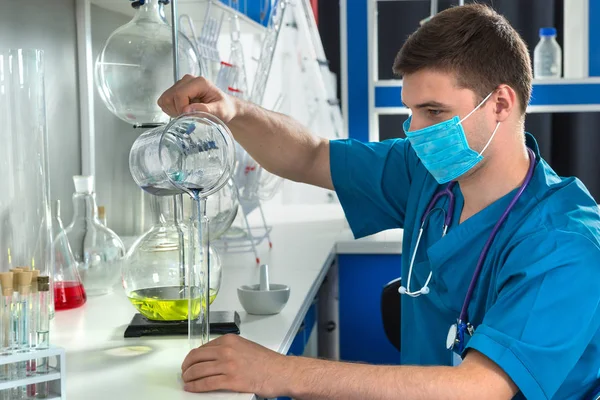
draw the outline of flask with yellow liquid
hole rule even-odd
[[[190,277],[188,271],[200,271],[205,270],[199,266],[186,269],[186,263],[209,263],[209,303],[213,302],[219,291],[222,276],[221,261],[217,252],[204,243],[201,247],[198,242],[197,227],[192,226],[190,231],[190,218],[184,221],[181,204],[177,204],[176,196],[153,196],[152,201],[154,220],[153,226],[133,244],[128,253],[122,269],[124,288],[131,303],[143,316],[152,321],[187,321],[190,308],[195,320],[206,305],[200,293],[193,293],[198,288],[187,284],[188,279],[206,279],[202,276]],[[202,253],[208,248],[209,257],[205,257]],[[183,238],[184,248],[180,247],[180,238]]]

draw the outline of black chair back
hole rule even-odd
[[[400,341],[401,301],[401,296],[398,291],[398,290],[401,285],[401,278],[398,278],[384,285],[381,296],[381,311],[384,330],[387,337],[391,344],[400,352]]]

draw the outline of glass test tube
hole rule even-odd
[[[30,351],[29,344],[29,307],[31,296],[31,284],[32,272],[24,272],[17,274],[19,296],[18,313],[19,317],[18,330],[18,352],[26,352]],[[29,371],[27,371],[29,363],[28,361],[22,361],[17,363],[17,379],[23,379],[27,377]],[[20,398],[26,398],[26,387],[24,386],[17,388]]]
[[[12,315],[13,279],[13,272],[6,272],[4,273],[0,273],[0,285],[2,293],[0,308],[0,319],[1,323],[0,328],[0,356],[5,356],[10,354],[12,346]],[[7,380],[11,378],[9,364],[0,366],[0,380]]]
[[[18,338],[19,326],[18,328],[19,320],[19,303],[18,280],[18,274],[22,273],[23,269],[21,268],[15,268],[11,270],[13,273],[13,293],[11,309],[12,311],[11,345],[11,349],[15,352],[18,348]]]
[[[38,283],[38,279],[40,272],[39,270],[33,270],[32,273],[31,286],[31,290],[29,308],[28,340],[29,347],[33,349],[36,348],[37,342],[37,332],[38,318],[39,306],[38,308],[39,300]]]
[[[49,348],[49,332],[50,310],[52,301],[50,295],[50,284],[48,276],[41,276],[37,278],[38,292],[38,298],[37,323],[36,328],[37,332],[36,347],[39,350],[44,350]],[[37,360],[36,371],[37,374],[45,374],[49,373],[49,361],[48,357],[45,357]],[[36,391],[38,398],[46,398],[49,394],[49,387],[48,382],[43,382],[36,385]]]
[[[38,303],[39,305],[38,287],[38,283],[37,279],[39,275],[40,270],[33,270],[32,273],[31,288],[30,301],[28,309],[28,333],[27,331],[28,339],[28,345],[31,350],[35,350],[37,341]],[[27,377],[34,376],[36,373],[37,364],[35,359],[27,360]],[[36,398],[36,384],[29,384],[27,387],[27,398]]]

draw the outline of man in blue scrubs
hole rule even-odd
[[[408,138],[367,144],[352,140],[328,141],[314,136],[294,120],[225,95],[203,78],[185,77],[162,96],[158,103],[172,117],[190,110],[209,111],[226,122],[241,145],[266,169],[289,179],[335,189],[356,238],[391,228],[404,228],[402,281],[406,287],[402,303],[402,366],[370,366],[282,356],[235,336],[225,336],[189,353],[182,366],[186,391],[201,392],[221,389],[256,393],[264,397],[288,396],[312,399],[512,399],[580,399],[600,381],[600,219],[598,205],[577,178],[560,178],[540,156],[534,137],[524,132],[525,111],[532,90],[531,62],[524,42],[504,18],[483,5],[471,5],[444,10],[416,31],[405,43],[398,55],[393,69],[404,78],[402,100],[413,114],[403,127]],[[450,326],[456,323],[479,257],[493,229],[519,190],[524,189],[500,227],[484,260],[466,314],[465,348],[456,355],[445,346],[456,337],[448,334]],[[423,216],[434,195],[451,182],[458,182],[450,189],[455,199],[454,212],[444,237],[442,228],[450,197],[440,197],[429,215],[418,247],[417,240]]]

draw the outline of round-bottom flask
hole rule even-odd
[[[154,217],[154,226],[134,243],[128,253],[122,269],[124,290],[132,305],[147,319],[157,321],[180,321],[188,319],[189,298],[192,299],[192,313],[199,314],[204,302],[199,293],[192,293],[189,297],[187,283],[190,277],[186,276],[186,270],[200,270],[199,266],[185,269],[186,263],[195,263],[208,262],[210,270],[209,288],[211,304],[219,292],[222,277],[221,260],[215,249],[209,248],[209,257],[203,257],[194,226],[191,233],[188,221],[184,222],[181,204],[174,196],[153,197]],[[179,246],[183,239],[184,247]]]

